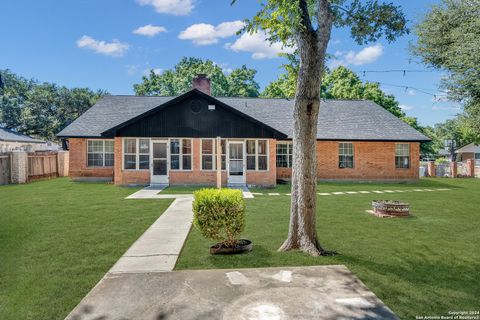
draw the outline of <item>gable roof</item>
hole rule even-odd
[[[470,143],[456,150],[455,153],[480,153],[480,145],[474,144],[476,143]]]
[[[402,141],[427,141],[431,140],[375,103],[367,100],[322,100],[320,110],[317,131],[317,140],[353,140]],[[105,96],[91,108],[58,134],[59,137],[102,137],[102,133],[106,132],[146,113],[178,97],[113,96]],[[282,133],[288,138],[292,138],[293,132],[293,116],[294,100],[283,99],[251,98],[209,97],[213,100],[226,105],[251,118],[256,120]]]
[[[0,141],[16,142],[33,143],[44,143],[44,141],[37,139],[35,139],[31,137],[14,131],[6,128],[0,127]]]

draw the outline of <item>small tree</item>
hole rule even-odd
[[[219,242],[229,247],[235,246],[239,236],[243,232],[245,224],[245,204],[241,190],[225,189],[203,189],[194,193],[193,211],[194,213],[194,225],[199,229],[203,236]]]

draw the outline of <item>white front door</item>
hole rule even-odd
[[[168,141],[161,140],[151,140],[151,171],[151,184],[169,184],[168,173],[169,164],[168,157]]]
[[[228,141],[228,159],[227,163],[228,177],[228,184],[245,184],[246,180],[245,159],[245,143],[242,141]]]

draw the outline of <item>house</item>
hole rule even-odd
[[[18,150],[30,152],[48,149],[48,143],[42,140],[36,139],[31,137],[0,126],[0,153],[13,151]]]
[[[116,185],[142,184],[203,185],[215,185],[217,170],[220,165],[222,183],[267,186],[275,185],[278,179],[290,179],[292,167],[293,100],[282,99],[211,97],[210,92],[210,80],[201,74],[193,80],[193,89],[179,96],[170,97],[120,96],[106,96],[57,135],[63,139],[68,139],[70,154],[70,176],[75,179],[113,180]],[[410,181],[419,179],[419,143],[429,139],[373,102],[362,100],[328,100],[322,102],[319,116],[317,142],[318,180],[381,180]],[[215,163],[217,152],[221,153],[221,163]],[[221,139],[217,148],[217,136]]]
[[[478,145],[474,143],[470,143],[470,144],[464,146],[456,150],[455,152],[457,155],[457,160],[460,161],[465,161],[469,159],[474,159],[480,162],[480,145]]]

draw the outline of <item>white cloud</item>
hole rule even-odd
[[[244,26],[244,22],[237,20],[236,21],[226,22],[221,23],[216,26],[209,24],[203,23],[195,24],[190,26],[179,34],[178,38],[184,40],[190,40],[196,45],[202,46],[203,45],[208,45],[217,43],[220,38],[226,38],[234,35]]]
[[[400,108],[404,111],[405,111],[413,109],[413,108],[412,106],[400,104],[399,107]]]
[[[432,105],[432,110],[435,111],[446,111],[457,112],[461,111],[461,107],[457,105],[434,105],[433,107]]]
[[[416,91],[412,89],[407,89],[407,95],[411,96],[415,96],[416,95]]]
[[[256,59],[277,58],[279,53],[293,53],[295,48],[287,47],[282,47],[282,43],[279,42],[271,43],[267,40],[267,35],[264,31],[260,31],[253,34],[245,33],[232,44],[226,44],[226,48],[231,50],[235,52],[248,52],[252,53],[252,58]]]
[[[135,75],[137,71],[137,66],[135,65],[127,65],[125,66],[127,74],[131,76]]]
[[[167,32],[167,30],[165,27],[161,26],[155,26],[151,24],[149,24],[138,28],[134,30],[133,31],[134,34],[148,36],[148,37],[152,37],[159,33],[163,32]]]
[[[352,65],[362,65],[371,63],[377,60],[383,53],[383,46],[380,44],[375,44],[375,45],[363,48],[359,52],[349,51],[348,52],[336,51],[334,54],[334,58],[328,62],[328,66],[333,69],[341,65],[345,66]]]
[[[85,35],[78,39],[76,43],[78,48],[83,48],[92,50],[96,53],[116,57],[123,56],[126,51],[128,50],[129,46],[127,43],[123,43],[115,39],[110,42],[100,41],[93,38]]]
[[[194,0],[136,0],[138,4],[143,5],[141,6],[149,5],[153,6],[156,12],[161,13],[169,14],[179,16],[189,15],[194,7]]]
[[[374,62],[383,54],[383,47],[380,43],[372,46],[364,48],[357,53],[350,51],[346,54],[345,59],[348,64],[357,65],[362,65]]]

